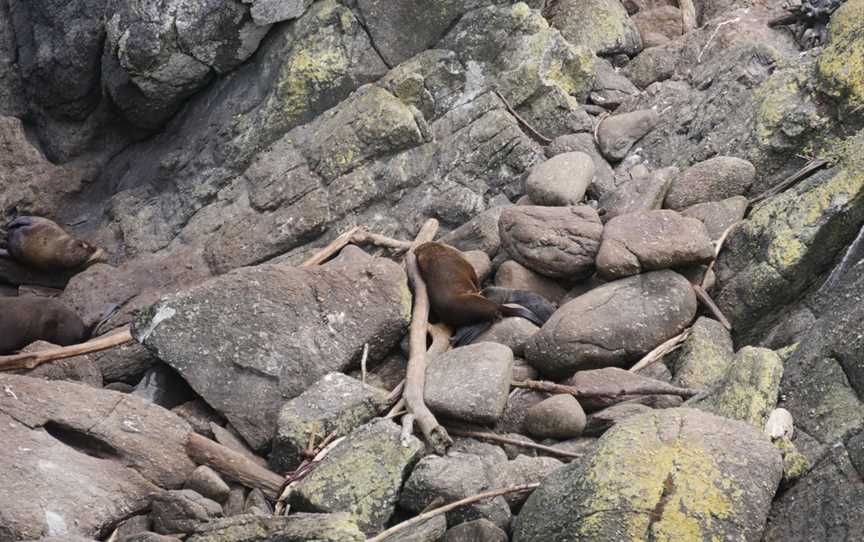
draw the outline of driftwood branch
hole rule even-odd
[[[452,503],[422,513],[404,522],[398,524],[367,540],[367,542],[382,542],[388,539],[397,533],[424,522],[433,517],[437,516],[466,505],[483,500],[509,494],[527,492],[532,491],[541,485],[538,483],[530,483],[489,491],[461,499]]]
[[[701,285],[693,285],[693,289],[698,299],[727,330],[727,331],[731,331],[732,327],[731,324],[710,296]]]
[[[318,252],[302,263],[300,267],[306,268],[320,265],[339,252],[344,247],[351,242],[351,237],[363,228],[358,225],[341,234]]]
[[[453,428],[448,428],[450,435],[485,440],[526,448],[534,449],[562,457],[577,458],[583,457],[584,455],[528,441],[524,441],[492,433],[464,430]]]
[[[811,159],[800,169],[780,183],[751,199],[750,204],[751,207],[768,198],[776,195],[784,191],[805,179],[820,169],[828,165],[827,160],[815,159]]]
[[[247,487],[260,489],[267,497],[274,499],[278,496],[284,481],[283,477],[261,466],[242,454],[228,448],[196,433],[190,433],[186,448],[187,455],[198,464],[206,465]]]
[[[351,237],[350,242],[354,244],[361,245],[369,244],[393,250],[393,251],[402,252],[409,250],[412,245],[411,241],[400,240],[369,232],[364,229],[360,229]]]
[[[689,336],[692,328],[688,328],[681,333],[669,339],[655,348],[628,370],[631,372],[635,372],[650,366],[657,362],[665,356],[678,348]]]
[[[703,290],[707,289],[708,279],[709,275],[716,266],[716,262],[727,238],[735,227],[742,222],[739,221],[732,224],[726,228],[715,243],[714,255],[707,267],[702,279],[701,286]]]
[[[323,460],[326,455],[342,441],[345,437],[336,438],[335,430],[326,436],[319,446],[314,446],[314,431],[310,436],[310,440],[309,444],[303,453],[304,458],[300,465],[293,471],[287,474],[283,483],[284,487],[280,493],[274,508],[274,516],[285,515],[289,512],[289,507],[287,503],[296,485],[314,469],[318,463]]]
[[[428,334],[432,337],[432,343],[426,353],[427,366],[434,361],[437,356],[451,348],[450,339],[452,332],[449,327],[444,324],[439,323],[435,324],[427,325]],[[389,417],[395,417],[397,412],[405,409],[405,401],[402,397],[402,393],[404,389],[405,380],[404,379],[389,393],[385,404],[389,406],[393,404],[386,416]]]
[[[359,225],[353,227],[341,234],[331,242],[301,264],[301,267],[306,268],[313,267],[321,264],[328,260],[349,244],[364,245],[373,245],[399,252],[403,252],[408,250],[412,247],[412,242],[392,238],[367,231],[365,227]]]
[[[634,386],[614,387],[605,388],[598,386],[593,386],[589,389],[543,381],[526,380],[524,381],[514,381],[510,384],[514,387],[525,388],[555,394],[569,394],[577,398],[608,397],[614,397],[634,395],[676,395],[687,399],[703,391],[698,389],[682,388],[660,382],[660,385],[650,384],[639,384]]]
[[[101,351],[133,341],[129,327],[125,326],[119,330],[108,335],[96,338],[79,344],[35,352],[18,354],[6,356],[0,356],[0,372],[21,369],[32,369],[41,364],[48,362]]]
[[[522,117],[518,114],[505,97],[498,91],[493,91],[496,95],[503,103],[510,114],[522,125],[537,139],[545,145],[551,144],[552,140],[542,134],[531,125]]]

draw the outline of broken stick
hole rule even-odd
[[[279,495],[284,481],[283,477],[261,466],[242,454],[198,434],[193,432],[189,436],[186,447],[186,453],[194,462],[200,465],[206,465],[247,487],[260,489],[269,499],[276,499]]]
[[[687,328],[681,333],[669,339],[655,348],[628,370],[631,372],[635,372],[652,365],[679,347],[690,335],[691,328]]]
[[[562,457],[577,458],[581,458],[585,454],[580,454],[543,445],[527,441],[523,441],[513,438],[507,437],[493,433],[464,430],[453,428],[447,428],[450,434],[456,436],[485,440],[526,448],[534,449]]]
[[[351,238],[358,232],[362,230],[362,226],[358,225],[341,234],[318,252],[302,263],[300,267],[306,268],[316,266],[321,264],[330,258],[351,242]]]
[[[449,327],[444,324],[439,323],[437,324],[427,325],[427,330],[432,339],[432,343],[426,353],[427,365],[435,360],[436,356],[446,351],[451,347],[450,340],[452,333]],[[405,405],[405,401],[402,397],[402,393],[404,388],[405,380],[403,379],[388,395],[385,404],[392,406],[386,416],[389,417],[395,417],[397,412],[404,409]]]
[[[570,394],[577,398],[602,397],[616,397],[634,395],[675,395],[686,398],[692,397],[703,391],[698,389],[682,388],[667,384],[662,382],[658,385],[642,384],[630,388],[622,387],[603,389],[596,386],[591,386],[592,389],[582,389],[578,387],[559,384],[545,381],[527,380],[523,381],[512,381],[511,386],[547,392],[554,394]]]
[[[22,369],[32,369],[43,363],[101,351],[133,341],[129,326],[125,326],[117,331],[105,336],[98,337],[83,343],[30,353],[25,353],[6,356],[0,356],[0,372]]]
[[[728,331],[732,330],[731,324],[704,288],[698,285],[693,285],[694,291],[698,299],[711,313]]]

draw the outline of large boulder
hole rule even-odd
[[[680,210],[695,204],[721,200],[735,196],[746,195],[755,180],[756,173],[755,166],[746,160],[729,156],[718,156],[693,165],[682,172],[673,182],[665,200],[665,208]]]
[[[663,201],[673,179],[679,172],[678,168],[674,166],[660,169],[645,175],[629,175],[633,177],[619,186],[613,191],[607,193],[601,202],[606,212],[603,216],[604,220],[609,221],[618,216],[644,211],[662,209]]]
[[[861,11],[864,5],[861,0],[847,0],[832,16],[828,34],[829,38],[827,47],[819,57],[818,68],[818,75],[822,83],[822,89],[840,100],[842,111],[847,114],[859,113],[864,103],[864,84],[860,75],[862,69],[861,54],[864,49],[864,22],[861,17]]]
[[[279,408],[284,401],[295,397],[328,372],[343,371],[359,360],[364,344],[368,343],[371,360],[382,358],[404,333],[409,319],[411,299],[403,269],[389,260],[369,259],[364,265],[348,266],[330,265],[309,269],[270,265],[241,269],[211,280],[197,287],[166,298],[143,312],[133,325],[133,335],[156,355],[174,368],[208,403],[225,416],[253,447],[261,448],[272,438]]]
[[[563,305],[526,344],[525,353],[527,360],[541,372],[552,377],[565,377],[577,370],[609,366],[626,366],[687,327],[695,316],[697,305],[695,294],[688,280],[673,271],[663,270],[639,275],[605,284]]]
[[[782,473],[781,454],[761,432],[741,422],[728,420],[692,409],[669,409],[633,416],[620,422],[600,439],[596,452],[586,461],[571,464],[553,473],[529,498],[515,522],[514,542],[561,540],[623,541],[655,540],[759,540]]]
[[[263,542],[273,540],[314,540],[322,542],[362,542],[367,540],[350,514],[342,513],[329,514],[307,513],[293,513],[288,516],[273,516],[269,517],[247,514],[225,519],[209,522],[200,526],[197,532],[187,539],[190,542],[223,542],[227,540],[250,542]]]
[[[548,15],[551,24],[560,30],[566,39],[572,43],[587,47],[596,54],[605,55],[617,53],[625,53],[632,56],[638,53],[642,48],[642,40],[638,29],[633,23],[619,0],[564,0],[553,4]]]
[[[531,171],[526,181],[526,193],[534,205],[563,206],[580,204],[587,189],[594,177],[594,163],[590,155],[579,152],[571,152],[557,155],[534,167]]]

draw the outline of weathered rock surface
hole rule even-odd
[[[699,540],[715,537],[721,539],[759,540],[782,472],[780,454],[765,435],[744,423],[729,420],[691,409],[671,409],[634,416],[620,423],[601,438],[596,453],[587,461],[566,466],[552,475],[529,498],[515,522],[514,541],[521,542],[572,539],[610,540],[678,539],[682,537]]]
[[[673,179],[680,171],[675,167],[667,167],[645,175],[634,176],[628,181],[623,182],[618,188],[608,194],[602,201],[602,205],[606,212],[602,218],[607,221],[618,216],[644,211],[660,209]]]
[[[524,423],[528,432],[535,437],[544,438],[566,439],[578,437],[585,428],[586,416],[578,400],[571,395],[562,394],[551,397],[529,408]]]
[[[639,89],[634,86],[629,80],[621,74],[607,61],[601,58],[596,62],[596,79],[590,97],[591,102],[597,105],[610,109],[614,109],[627,99],[639,93]]]
[[[526,181],[526,193],[534,205],[547,206],[567,206],[581,203],[587,189],[594,177],[594,164],[591,156],[578,152],[571,152],[557,155],[534,167],[531,171]]]
[[[476,423],[495,423],[504,412],[510,387],[513,359],[513,352],[508,346],[490,342],[477,342],[470,345],[457,348],[446,352],[436,357],[434,361],[428,365],[426,373],[425,402],[432,411],[445,416]]]
[[[563,153],[574,152],[581,152],[591,156],[595,169],[594,179],[587,192],[593,198],[600,199],[617,186],[613,169],[602,155],[594,140],[593,135],[589,133],[574,133],[557,137],[545,149],[547,156],[551,158]]]
[[[755,166],[746,160],[729,156],[719,156],[696,164],[686,169],[673,181],[665,200],[665,206],[671,209],[680,210],[696,204],[722,200],[736,196],[746,195],[755,180],[756,173]]]
[[[103,384],[102,373],[93,355],[81,355],[41,364],[27,372],[27,376],[43,378],[47,380],[54,380],[77,381],[100,389]],[[22,353],[36,352],[58,348],[58,346],[44,341],[37,341],[21,350]]]
[[[618,403],[593,413],[588,416],[584,430],[585,436],[592,436],[596,437],[602,435],[613,426],[622,421],[634,416],[652,411],[651,407],[645,405],[637,402],[629,401],[631,402]]]
[[[499,220],[504,207],[499,206],[488,209],[479,214],[441,238],[441,242],[448,244],[463,251],[481,250],[491,257],[497,253],[501,243],[499,231]]]
[[[154,530],[158,533],[165,534],[194,532],[198,525],[222,516],[222,508],[218,503],[201,495],[190,489],[166,491],[155,496],[151,505],[151,516]]]
[[[675,211],[665,210],[655,210],[617,216],[604,226],[601,242],[596,261],[597,271],[600,277],[608,280],[628,276],[645,271],[693,265],[706,263],[713,259],[714,249],[705,227],[699,220],[683,216]]]
[[[506,532],[497,527],[495,524],[485,519],[479,519],[457,525],[447,531],[443,542],[508,542],[509,539]]]
[[[495,286],[506,288],[526,290],[536,293],[553,303],[558,303],[566,293],[566,289],[556,282],[533,271],[513,260],[507,260],[500,265],[495,274]]]
[[[568,207],[521,206],[508,208],[502,211],[499,226],[502,245],[515,261],[547,277],[575,280],[589,276],[593,270],[602,230],[602,226],[596,211],[589,207],[581,205]]]
[[[609,366],[623,366],[633,362],[664,341],[680,333],[694,318],[696,310],[696,299],[689,281],[672,271],[664,270],[643,274],[609,283],[594,289],[561,307],[526,344],[526,359],[542,373],[554,377],[565,377],[577,370]]]
[[[691,328],[690,334],[681,347],[669,360],[674,360],[674,383],[682,387],[709,388],[721,382],[733,360],[734,354],[732,338],[729,333],[718,321],[704,317],[699,317]]]
[[[560,30],[566,39],[572,43],[585,46],[596,54],[605,55],[617,53],[624,53],[633,56],[643,48],[639,31],[629,18],[626,11],[618,0],[565,0],[553,4],[548,15],[551,25]]]
[[[362,542],[366,539],[350,514],[340,513],[327,514],[307,513],[295,513],[288,516],[279,516],[267,517],[251,515],[245,515],[209,522],[201,526],[198,531],[186,540],[190,542],[223,542],[227,540],[249,542],[263,542],[273,540],[298,541],[315,540],[322,542]]]
[[[254,22],[258,25],[265,27],[273,23],[292,19],[300,17],[312,3],[312,0],[243,0],[244,3],[251,4],[249,11]]]
[[[719,201],[695,204],[680,211],[682,215],[698,219],[704,223],[712,241],[718,240],[725,231],[731,226],[744,218],[749,201],[743,196],[737,196]]]
[[[619,161],[625,158],[634,144],[654,128],[659,122],[659,114],[653,110],[642,110],[619,114],[606,118],[602,123],[597,131],[597,136],[601,151],[606,158],[613,161]]]
[[[401,443],[399,426],[388,420],[379,420],[358,428],[333,448],[314,470],[299,482],[292,493],[290,503],[293,509],[301,511],[324,512],[348,512],[352,514],[363,531],[368,534],[380,531],[393,513],[402,483],[423,449],[423,443],[413,436],[409,437],[405,446]]]
[[[586,397],[580,398],[580,404],[588,412],[608,407],[623,401],[632,401],[639,398],[650,397],[650,395],[635,393],[649,389],[655,389],[657,394],[661,394],[665,391],[672,392],[674,387],[666,382],[654,379],[639,372],[632,372],[616,367],[607,367],[602,369],[580,370],[560,383],[586,390],[599,392],[605,389],[633,390],[634,394],[627,394],[614,397],[602,396]]]
[[[224,480],[212,469],[202,464],[193,471],[186,483],[186,488],[194,491],[201,495],[218,503],[223,503],[228,499],[230,492],[230,488]]]
[[[188,291],[166,298],[146,311],[133,325],[134,335],[160,358],[170,365],[212,406],[225,416],[254,448],[261,448],[273,436],[278,410],[284,400],[296,397],[327,372],[345,369],[358,361],[364,344],[369,343],[370,359],[378,359],[393,346],[406,328],[411,304],[404,271],[394,263],[383,259],[372,259],[367,265],[352,268],[325,266],[313,269],[301,269],[272,265],[244,269],[216,278]]]
[[[540,329],[537,326],[525,319],[520,317],[508,317],[496,322],[486,331],[479,335],[474,339],[473,343],[488,342],[499,343],[511,349],[514,356],[522,356],[524,352],[524,348],[525,344],[530,337]]]
[[[639,30],[645,48],[658,45],[675,39],[684,33],[681,10],[672,4],[640,11],[631,17],[632,22]]]

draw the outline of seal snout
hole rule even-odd
[[[85,261],[84,266],[86,267],[98,263],[103,263],[107,262],[108,258],[107,253],[101,248],[97,248],[89,258]]]

